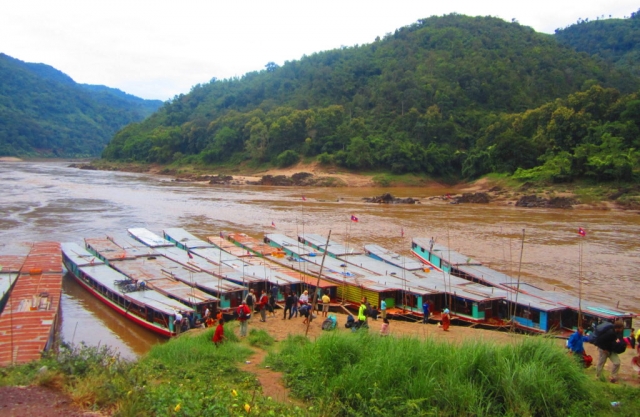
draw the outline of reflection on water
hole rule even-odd
[[[292,236],[304,232],[326,235],[331,228],[332,238],[348,246],[360,249],[364,243],[376,243],[402,253],[409,253],[412,237],[433,237],[438,242],[506,273],[517,276],[519,269],[523,280],[544,288],[577,292],[579,276],[583,277],[585,298],[615,304],[632,311],[639,311],[640,297],[636,292],[640,267],[640,214],[589,210],[523,209],[511,206],[453,205],[428,198],[451,190],[419,188],[311,188],[236,186],[219,186],[173,182],[167,177],[142,174],[78,170],[58,161],[0,163],[0,179],[4,187],[0,196],[2,243],[0,252],[24,253],[25,245],[5,243],[49,240],[82,242],[84,237],[98,237],[123,232],[130,227],[145,227],[157,233],[168,227],[182,227],[203,238],[223,230],[240,230],[260,239],[264,233],[284,233]],[[72,281],[66,280],[64,285],[63,314],[63,337],[67,340],[114,344],[127,356],[142,352],[159,341],[153,334],[128,322],[95,300]],[[362,198],[390,192],[396,196],[420,198],[423,204],[409,205],[381,205],[363,203]],[[577,235],[578,226],[587,229],[587,238],[581,238]],[[357,224],[349,220],[352,213],[360,219]],[[524,229],[524,253],[519,263]]]

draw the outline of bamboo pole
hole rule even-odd
[[[311,311],[310,310],[305,333],[305,337],[307,337],[312,315],[316,308],[317,302],[319,285],[324,263],[326,257],[327,249],[323,253],[323,257],[321,263],[320,269],[318,274],[316,286],[313,299]],[[331,229],[329,232],[325,248],[328,248],[329,243],[331,234]]]
[[[524,248],[525,233],[525,229],[522,229],[521,253],[520,254],[519,267],[518,271],[517,284],[514,304],[513,307],[513,313],[511,319],[511,331],[514,331],[515,327],[515,318],[517,311],[517,305],[518,297],[520,286],[521,271]]]

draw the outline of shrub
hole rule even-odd
[[[280,167],[284,168],[295,164],[300,160],[299,155],[295,151],[291,150],[286,150],[279,155],[276,159],[276,164]]]

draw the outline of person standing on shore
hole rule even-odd
[[[361,301],[361,304],[359,308],[358,315],[358,322],[355,328],[359,328],[363,326],[367,325],[367,298],[363,297]]]
[[[289,318],[294,317],[298,317],[299,307],[299,301],[298,296],[294,291],[293,293],[293,302],[292,307]]]
[[[450,313],[449,309],[445,309],[443,312],[442,317],[442,327],[444,331],[448,331],[450,324]]]
[[[326,290],[322,297],[322,301],[323,305],[322,314],[323,317],[327,317],[328,316],[330,301],[331,301],[327,291]]]
[[[287,292],[289,293],[286,293],[285,303],[285,307],[284,311],[283,320],[287,319],[287,312],[289,312],[289,320],[291,317],[291,311],[293,304],[293,300],[294,300],[292,292]]]
[[[244,337],[247,336],[248,330],[248,320],[251,314],[251,311],[244,300],[243,300],[241,304],[237,309],[237,314],[240,325],[240,337]]]
[[[223,342],[225,338],[224,333],[224,319],[220,319],[219,321],[212,339],[216,347]]]
[[[430,305],[429,300],[425,298],[425,299],[422,306],[423,314],[423,324],[428,324],[428,320],[430,315]]]
[[[268,301],[268,298],[266,294],[266,292],[263,288],[262,293],[260,299],[258,303],[261,318],[260,322],[266,322],[266,313]]]
[[[612,364],[612,371],[609,381],[613,383],[617,383],[617,377],[621,363],[618,354],[623,353],[626,348],[626,344],[622,339],[622,333],[624,329],[624,323],[620,320],[616,320],[613,325],[613,327],[609,327],[601,333],[597,334],[593,343],[598,349],[598,359],[596,367],[596,378],[600,378],[603,368],[608,358]]]

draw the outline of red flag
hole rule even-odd
[[[187,252],[189,258],[192,259],[193,259],[193,257],[191,253],[189,252]]]
[[[354,215],[351,215],[351,221],[356,222],[358,222],[358,218]]]
[[[274,222],[272,221],[271,225],[274,229],[276,227]]]
[[[583,237],[587,236],[586,235],[586,230],[584,228],[580,227],[578,229],[578,234]]]
[[[306,198],[303,194],[302,197],[302,201],[306,201]]]

